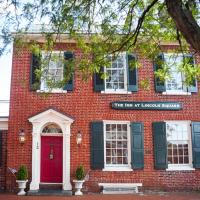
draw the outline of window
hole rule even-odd
[[[104,68],[106,76],[105,83],[105,90],[108,91],[126,91],[127,89],[127,83],[126,68],[127,64],[126,53],[121,53],[114,59],[112,55],[109,56],[109,58],[111,61],[111,65],[108,67],[106,67]]]
[[[104,146],[105,168],[114,167],[124,167],[129,168],[130,166],[130,151],[129,153],[130,148],[129,129],[128,123],[112,122],[106,122],[104,125]]]
[[[184,58],[182,54],[173,54],[167,53],[169,54],[164,54],[164,58],[166,63],[169,68],[170,79],[168,79],[165,81],[166,87],[166,93],[172,94],[186,93],[188,92],[188,88],[187,87],[184,83],[185,82],[185,78],[184,73],[180,71],[179,67],[181,63],[182,63]]]
[[[56,124],[53,123],[49,124],[43,129],[42,133],[62,133],[62,132],[61,128]]]
[[[63,72],[64,68],[63,59],[63,52],[59,52],[53,51],[55,52],[47,53],[42,52],[42,62],[44,67],[42,74],[41,81],[40,90],[44,91],[48,91],[52,89],[53,87],[53,91],[63,90],[59,87],[59,83],[63,80]]]
[[[192,165],[192,154],[190,126],[190,123],[186,122],[167,122],[166,125],[167,145],[167,155],[168,167],[169,169],[186,167],[191,167]]]

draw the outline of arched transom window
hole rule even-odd
[[[45,126],[42,132],[43,134],[47,133],[45,134],[50,133],[58,134],[62,133],[62,131],[60,127],[56,124],[54,123],[50,123],[52,124],[47,124],[49,125]]]

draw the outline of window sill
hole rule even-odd
[[[131,92],[127,91],[101,91],[102,94],[131,94]]]
[[[134,170],[129,167],[119,167],[115,166],[117,167],[106,167],[102,170],[105,171],[132,171]]]
[[[165,170],[168,171],[193,171],[196,169],[190,166],[184,166],[178,165],[180,166],[167,166],[169,167]]]
[[[191,93],[189,92],[182,92],[174,91],[176,92],[171,91],[167,91],[162,93],[164,95],[191,95]]]
[[[68,93],[66,92],[68,91],[64,90],[59,89],[61,90],[55,89],[57,90],[52,89],[54,90],[37,90],[38,93]]]

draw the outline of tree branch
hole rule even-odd
[[[200,53],[200,28],[193,16],[190,10],[186,8],[182,1],[183,0],[165,0],[167,8],[167,9],[169,13],[176,25],[176,26],[178,29],[182,34],[188,43],[199,53]]]

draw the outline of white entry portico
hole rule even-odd
[[[30,189],[31,191],[35,191],[39,190],[40,179],[40,175],[41,169],[40,170],[41,162],[41,137],[42,131],[46,125],[50,123],[54,123],[56,124],[61,128],[63,136],[63,172],[62,189],[66,191],[71,191],[72,187],[70,181],[70,127],[74,120],[74,119],[70,117],[51,108],[28,119],[32,124],[33,127],[32,132],[32,180],[30,185]]]

